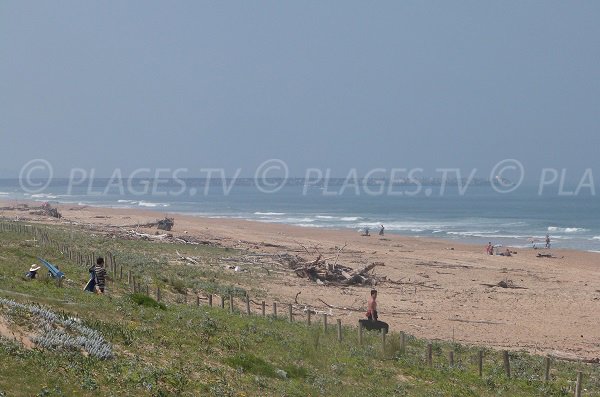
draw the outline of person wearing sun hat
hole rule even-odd
[[[37,275],[37,272],[40,268],[40,266],[35,265],[37,264],[32,264],[27,274],[26,273],[26,277],[31,279],[35,279]]]

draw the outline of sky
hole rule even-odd
[[[588,167],[600,178],[600,1],[376,1],[257,1],[5,1],[0,1],[0,177],[14,175],[30,159],[46,159],[58,175],[68,176],[72,168],[95,169],[98,175],[110,176],[116,167],[126,173],[138,168],[188,168],[191,176],[204,168],[242,169],[242,175],[252,176],[257,166],[268,159],[283,159],[293,176],[303,176],[307,168],[331,169],[334,175],[345,176],[352,167],[363,173],[373,168],[452,168],[489,170],[499,161],[513,157],[523,163],[529,177],[539,174],[543,167],[566,168],[568,177],[579,178]]]

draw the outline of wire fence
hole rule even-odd
[[[11,222],[0,222],[0,232],[9,232],[29,235],[43,247],[55,249],[71,262],[81,266],[90,266],[96,263],[96,258],[102,256],[105,261],[106,270],[113,282],[121,284],[123,289],[132,293],[140,293],[152,297],[158,302],[170,304],[182,304],[214,307],[241,315],[268,317],[285,320],[291,323],[301,322],[310,327],[319,327],[326,333],[335,331],[339,343],[343,342],[345,336],[355,333],[356,337],[351,339],[360,346],[366,342],[365,329],[360,321],[353,332],[352,327],[342,325],[342,320],[331,315],[326,311],[310,306],[276,301],[268,302],[264,300],[254,301],[247,292],[243,298],[237,298],[233,294],[225,295],[212,294],[199,290],[192,295],[185,293],[167,293],[158,286],[141,282],[141,277],[118,260],[116,255],[111,252],[82,251],[72,247],[68,244],[53,239],[47,227],[13,221]],[[404,332],[388,334],[384,328],[379,331],[379,348],[384,356],[391,336],[398,341],[397,354],[405,354],[413,339]],[[554,361],[561,358],[546,356],[543,360],[541,379],[545,382],[552,382],[551,370]],[[515,374],[511,372],[511,352],[504,349],[501,353],[502,370],[507,378],[516,378]],[[572,380],[574,396],[581,397],[584,389],[584,380],[589,374],[584,375],[583,371],[576,371],[576,379]],[[424,364],[429,367],[434,367],[434,344],[427,341],[423,352]],[[483,378],[486,350],[481,349],[474,357],[469,357],[476,363],[477,375]],[[446,352],[441,352],[437,349],[436,357],[446,356],[445,362],[451,367],[456,368],[457,352],[451,349]],[[62,287],[62,279],[58,279],[57,285]]]

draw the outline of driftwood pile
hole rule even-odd
[[[62,214],[58,211],[58,209],[53,207],[48,203],[44,203],[39,207],[30,208],[33,210],[28,213],[31,215],[39,215],[53,217],[58,219],[62,218]]]
[[[355,270],[351,268],[335,263],[328,263],[320,253],[314,261],[308,261],[297,255],[292,255],[288,253],[278,254],[278,261],[292,270],[298,277],[307,278],[322,285],[327,284],[350,285],[375,285],[379,282],[379,278],[369,272],[377,266],[383,266],[383,262],[374,262]]]
[[[157,221],[157,228],[160,230],[171,231],[174,225],[174,218],[169,218],[165,217],[165,219]]]

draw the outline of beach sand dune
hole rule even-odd
[[[486,255],[484,247],[462,244],[452,241],[406,237],[394,235],[362,237],[354,231],[307,228],[230,219],[214,219],[174,214],[176,221],[174,235],[194,236],[226,246],[258,252],[302,251],[302,247],[317,247],[324,252],[333,252],[346,244],[346,248],[341,252],[338,262],[354,268],[373,262],[384,262],[385,266],[375,268],[377,275],[406,284],[383,283],[378,285],[380,318],[390,324],[392,331],[402,330],[423,338],[445,340],[512,350],[523,350],[544,354],[560,352],[587,359],[600,358],[600,254],[568,250],[552,250],[553,258],[537,258],[538,250],[520,249],[511,257]],[[371,286],[354,286],[346,287],[320,286],[313,282],[288,274],[264,287],[272,298],[292,303],[297,293],[302,292],[299,299],[302,303],[324,308],[322,301],[339,306],[365,308]],[[62,221],[46,219],[50,222],[70,222],[125,226],[147,223],[164,217],[165,213],[142,210],[101,208],[61,205]],[[356,324],[364,313],[335,310],[335,315],[347,324]],[[510,280],[518,289],[488,286]],[[0,216],[14,217],[24,212],[3,211]]]

